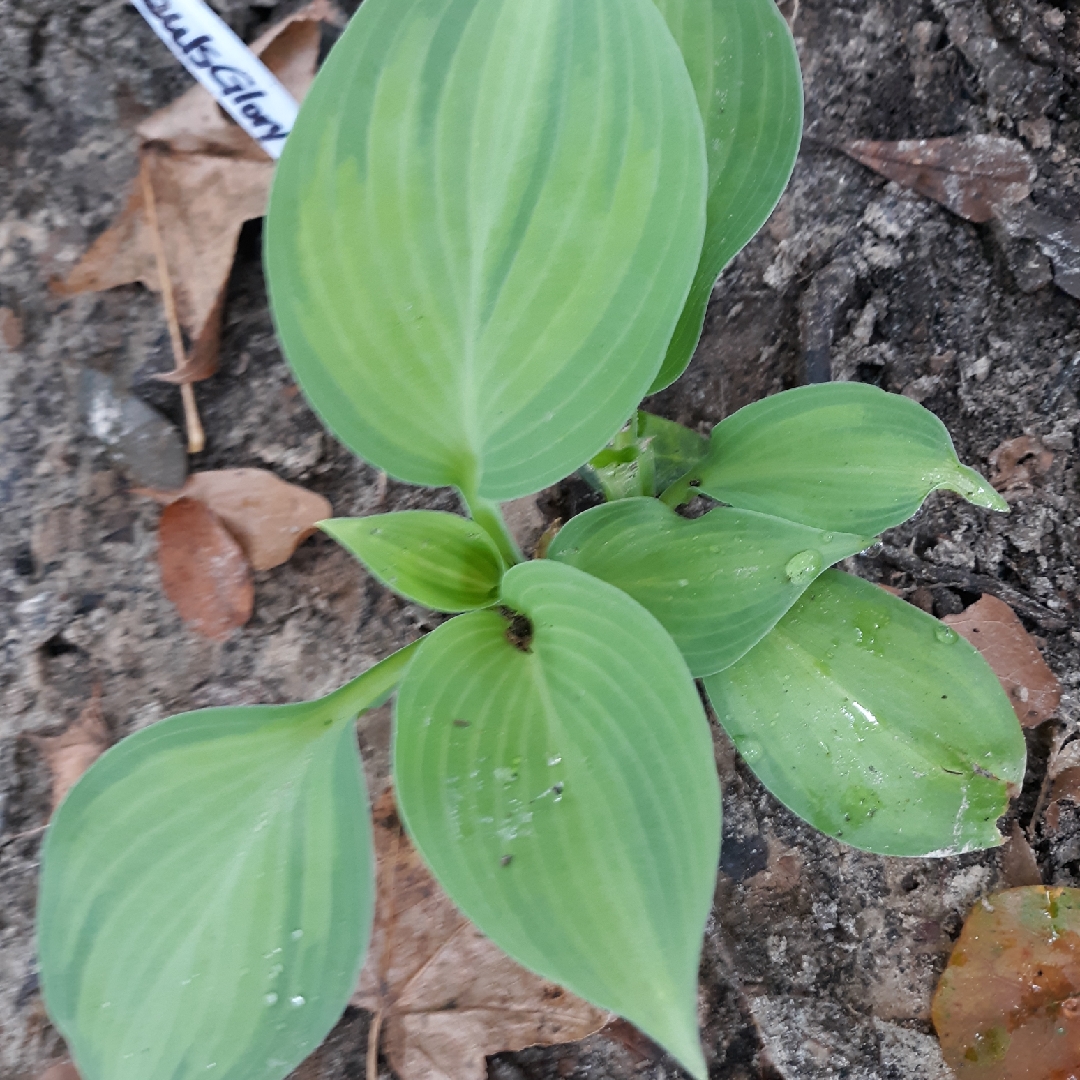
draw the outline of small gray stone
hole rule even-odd
[[[80,406],[91,433],[103,443],[113,449],[119,462],[127,467],[133,479],[140,485],[172,491],[182,486],[187,474],[187,454],[179,432],[166,418],[137,397],[119,392],[113,378],[91,369],[81,372],[79,392]]]

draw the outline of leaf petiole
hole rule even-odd
[[[346,723],[356,718],[364,712],[377,707],[385,702],[397,688],[406,671],[414,653],[423,639],[421,638],[395,652],[324,698],[319,704],[322,718],[331,722]]]
[[[695,471],[691,470],[668,487],[659,495],[659,501],[673,509],[677,508],[688,502],[698,494],[697,487],[699,479]]]
[[[507,526],[498,503],[469,492],[464,489],[459,489],[470,515],[474,521],[483,528],[495,544],[508,569],[524,560],[519,548]]]

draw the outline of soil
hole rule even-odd
[[[957,612],[988,591],[1014,604],[1065,688],[1059,718],[1029,732],[1030,771],[1010,814],[1030,830],[1045,883],[1080,886],[1080,809],[1064,804],[1053,831],[1037,812],[1051,743],[1075,736],[1080,715],[1080,632],[1078,628],[1080,307],[1050,281],[1052,266],[1032,244],[965,221],[871,173],[836,150],[842,141],[989,133],[1023,139],[1037,163],[1036,205],[1066,220],[1080,218],[1080,9],[1073,0],[791,0],[807,90],[807,136],[791,187],[768,225],[727,271],[715,291],[701,345],[688,375],[649,407],[703,430],[754,398],[799,384],[825,361],[834,378],[867,381],[916,398],[946,421],[962,459],[987,474],[991,452],[1007,439],[1036,435],[1053,458],[1007,517],[978,511],[945,494],[847,569],[898,588],[938,615]],[[41,827],[49,815],[49,774],[26,733],[56,731],[77,715],[99,683],[105,717],[118,737],[175,712],[205,705],[304,699],[326,691],[430,627],[428,614],[385,591],[325,537],[310,539],[286,566],[256,575],[255,615],[244,631],[222,645],[189,633],[162,594],[155,555],[158,506],[131,493],[132,469],[90,432],[84,371],[104,373],[179,424],[179,395],[149,377],[172,366],[159,300],[136,287],[62,301],[48,291],[113,217],[135,172],[134,124],[187,87],[187,78],[125,0],[0,0],[0,689],[0,1079],[31,1080],[64,1054],[38,994],[32,923]],[[859,853],[813,832],[765,793],[718,730],[715,748],[724,786],[724,850],[701,972],[701,1018],[712,1080],[933,1080],[948,1077],[929,1023],[929,997],[968,907],[1002,882],[1000,851],[933,860],[896,860]],[[339,516],[418,506],[454,509],[454,496],[390,483],[383,499],[376,472],[338,446],[302,401],[274,342],[260,264],[259,225],[247,226],[229,289],[220,373],[196,387],[209,443],[192,468],[261,466],[328,496]],[[580,1044],[492,1057],[488,1075],[499,1080],[670,1078],[681,1074],[650,1045],[619,1026]],[[306,1080],[362,1078],[368,1017],[350,1009],[323,1048],[297,1072]],[[246,37],[299,5],[293,2],[229,0],[216,5]],[[372,784],[384,782],[389,719],[384,710],[361,734]],[[572,480],[540,501],[549,514],[583,505],[582,487]]]

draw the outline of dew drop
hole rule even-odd
[[[294,1007],[299,1007],[305,1005],[305,998],[301,995],[295,995],[290,998],[290,1004]]]
[[[303,937],[303,929],[295,929],[291,934],[291,938],[294,940],[298,940]]]
[[[763,749],[760,743],[752,739],[748,739],[743,742],[739,748],[741,754],[746,762],[751,763],[761,758]]]
[[[952,628],[943,625],[935,628],[934,635],[937,641],[944,644],[954,644],[958,639],[959,635]]]
[[[553,754],[547,758],[547,762],[548,766],[552,767],[556,766],[562,762],[562,756],[558,754]]]
[[[678,580],[678,585],[681,587],[687,587],[690,583],[689,579],[683,578]]]
[[[278,994],[271,992],[264,996],[264,1001],[267,1006],[271,1006],[277,1003],[278,999]]]
[[[785,573],[788,579],[794,584],[806,584],[813,580],[821,571],[824,565],[824,560],[819,551],[808,549],[797,554],[789,560],[785,567]]]

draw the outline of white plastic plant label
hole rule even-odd
[[[147,21],[174,55],[213,96],[223,109],[276,160],[297,116],[298,105],[289,92],[225,23],[201,0],[131,0],[132,4]]]

